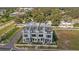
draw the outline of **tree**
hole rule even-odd
[[[12,17],[10,17],[10,14],[14,12],[16,9],[17,8],[3,8],[5,9],[4,14],[3,16],[2,14],[2,19],[7,19],[4,21],[8,21],[12,19]]]
[[[71,16],[73,18],[79,18],[79,8],[65,8],[63,9],[65,12],[65,14]]]
[[[49,20],[53,22],[52,24],[54,25],[58,25],[60,21],[61,17],[60,10],[59,8],[34,8],[31,13],[32,17],[34,20],[35,21],[40,22],[44,22],[49,21]]]

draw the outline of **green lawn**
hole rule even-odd
[[[75,23],[77,24],[74,24],[74,27],[79,27],[79,23]]]
[[[0,19],[0,24],[4,25],[5,24],[11,21],[7,21],[7,19],[5,18],[2,19]]]
[[[69,29],[69,31],[65,30],[57,30],[56,33],[58,38],[58,42],[59,48],[64,49],[77,50],[79,50],[79,30],[74,30],[70,31]],[[67,43],[64,42],[68,41],[67,42]]]
[[[8,43],[13,35],[16,33],[19,28],[17,27],[15,28],[14,28],[7,33],[6,34],[5,39],[4,37],[1,41],[1,43]]]
[[[12,24],[0,30],[0,36],[4,33],[15,27],[15,24]]]
[[[14,27],[16,27],[15,23],[12,23],[11,25],[4,27],[6,28],[0,29],[0,36],[1,38],[0,43],[7,43],[8,42],[10,37],[12,36],[15,31],[16,33],[17,28]]]

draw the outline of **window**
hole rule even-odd
[[[29,38],[26,38],[26,40],[29,40]]]
[[[43,37],[43,34],[40,34],[39,37]]]
[[[25,27],[27,28],[24,28],[24,31],[26,34],[29,29],[29,27]]]
[[[25,34],[24,37],[28,37],[29,36]]]
[[[33,37],[36,37],[36,34],[32,34]]]
[[[33,38],[32,41],[36,41],[38,40]]]
[[[26,42],[26,39],[24,39],[24,42]]]
[[[27,30],[29,30],[29,27],[26,27]]]
[[[34,40],[37,41],[37,39]]]
[[[45,39],[45,43],[49,42],[49,39]]]
[[[37,27],[33,27],[35,26],[31,27],[31,32],[34,33],[36,32]]]
[[[40,40],[43,41],[43,39]]]
[[[44,38],[41,38],[41,41],[44,41]]]
[[[38,27],[39,32],[41,30],[43,30],[43,27]]]
[[[37,40],[40,41],[40,39]]]
[[[33,27],[32,25],[31,30],[36,30],[38,28],[34,26]]]
[[[52,28],[51,27],[47,27],[46,26],[45,31],[50,32],[52,31]]]
[[[33,39],[32,39],[33,41],[35,40]]]
[[[51,38],[51,35],[46,35],[47,38]]]
[[[27,33],[27,30],[24,30],[24,33]]]

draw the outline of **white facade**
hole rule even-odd
[[[73,28],[73,24],[74,23],[70,22],[61,21],[59,25],[59,27],[68,28]]]
[[[0,15],[4,15],[4,14],[6,11],[6,9],[1,8],[0,11]]]
[[[14,17],[20,15],[24,15],[26,13],[22,12],[14,12],[10,14],[10,17]]]
[[[51,25],[50,25],[46,23],[47,24],[43,23],[39,23],[31,22],[26,24],[25,23],[25,27],[23,31],[22,30],[23,35],[22,33],[23,38],[23,42],[26,43],[35,43],[48,44],[52,44],[53,40],[53,33]]]

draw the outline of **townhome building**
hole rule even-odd
[[[41,23],[31,22],[26,24],[25,23],[24,30],[23,28],[22,33],[23,43],[32,43],[45,44],[52,44],[53,40],[53,35],[52,26],[50,24],[46,23]]]

